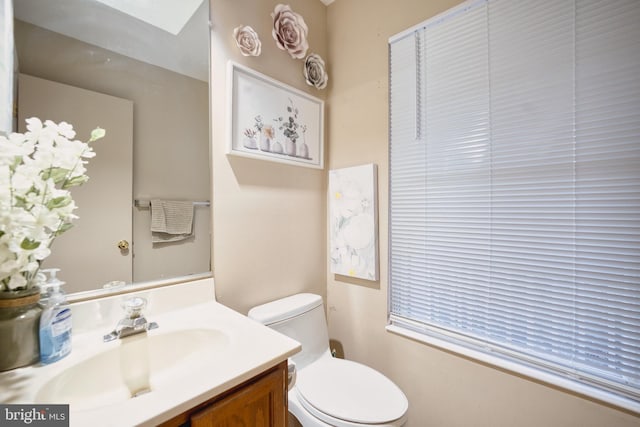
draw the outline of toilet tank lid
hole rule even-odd
[[[257,306],[249,310],[248,317],[266,325],[268,325],[294,317],[322,305],[322,299],[319,295],[307,293],[300,293]]]

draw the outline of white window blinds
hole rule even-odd
[[[468,2],[390,40],[390,318],[393,325],[459,342],[589,384],[638,403],[640,396],[640,24],[640,3],[636,0],[547,0],[541,1],[491,0]]]

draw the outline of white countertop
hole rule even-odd
[[[172,309],[169,304],[156,298],[156,307],[163,307],[162,312],[151,310],[146,319],[159,323],[159,328],[148,332],[149,337],[160,334],[169,334],[191,329],[204,330],[210,329],[224,333],[227,337],[224,348],[209,362],[204,363],[193,358],[189,348],[178,349],[185,354],[184,360],[178,360],[170,369],[170,375],[156,387],[152,384],[152,391],[137,397],[87,408],[70,405],[70,425],[79,427],[90,426],[127,426],[134,425],[153,426],[169,419],[249,379],[293,355],[301,349],[299,343],[256,322],[212,300],[206,302],[181,304],[180,308]],[[73,345],[71,355],[51,365],[39,364],[6,372],[0,374],[0,403],[49,403],[66,404],[71,402],[57,401],[43,401],[39,393],[44,385],[66,370],[103,352],[118,348],[121,344],[119,339],[104,344],[102,337],[113,329],[115,323],[105,329],[104,325],[113,322],[113,315],[100,318],[96,328],[77,324],[87,319],[81,310],[75,310]],[[86,381],[92,381],[90,374]]]

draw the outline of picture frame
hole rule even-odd
[[[229,61],[227,73],[228,99],[227,154],[293,165],[320,169],[324,169],[324,101],[235,62]]]
[[[329,251],[330,271],[335,274],[373,281],[379,281],[378,209],[377,190],[377,164],[366,164],[344,168],[329,170],[329,226],[330,246]]]

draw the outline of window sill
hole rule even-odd
[[[640,414],[640,402],[627,397],[618,395],[562,376],[558,374],[527,365],[519,361],[511,360],[505,357],[477,350],[442,339],[424,334],[391,324],[386,326],[386,331],[426,344],[475,360],[541,382],[552,385],[630,412],[634,414]]]

